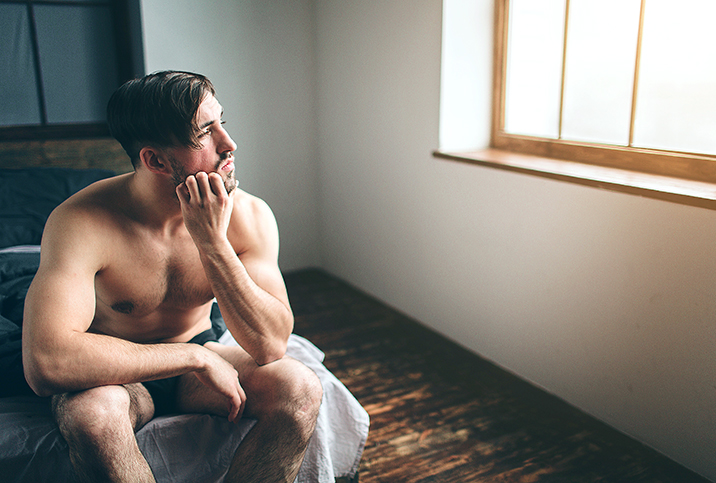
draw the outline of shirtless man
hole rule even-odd
[[[297,474],[316,421],[323,391],[315,374],[299,362],[284,355],[294,322],[284,283],[277,264],[279,242],[275,220],[267,204],[236,187],[233,152],[237,147],[223,126],[223,112],[210,82],[202,75],[163,71],[125,84],[116,91],[108,105],[109,128],[131,157],[135,171],[93,184],[67,200],[49,217],[43,237],[41,265],[27,295],[23,331],[23,356],[26,378],[37,395],[52,396],[52,410],[68,446],[75,473],[88,481],[155,481],[149,466],[139,450],[134,433],[155,416],[164,412],[211,413],[236,421],[244,414],[258,420],[236,452],[225,481],[292,482]],[[215,296],[228,328],[241,347],[227,347],[215,342],[209,315]]]

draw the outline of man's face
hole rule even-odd
[[[237,187],[238,183],[235,177],[235,171],[233,152],[238,148],[224,128],[222,119],[223,109],[214,96],[210,94],[204,98],[197,111],[198,136],[201,146],[199,150],[187,147],[170,148],[167,152],[170,165],[173,171],[173,180],[176,186],[184,182],[188,176],[203,171],[207,173],[216,172],[220,174],[229,193]]]

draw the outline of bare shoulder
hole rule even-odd
[[[80,259],[90,261],[93,257],[101,258],[101,251],[107,248],[108,243],[117,227],[118,213],[120,212],[118,200],[122,198],[121,194],[122,188],[125,184],[123,175],[99,181],[73,195],[55,209],[49,217],[43,233],[42,250],[44,260],[58,260],[68,257],[78,258],[77,255],[81,254]]]
[[[76,193],[56,208],[48,221],[50,230],[60,229],[65,232],[81,231],[89,226],[97,228],[93,232],[117,219],[117,215],[121,212],[122,200],[125,198],[127,175],[121,175],[96,182]]]
[[[234,203],[231,222],[228,235],[238,254],[253,250],[268,251],[278,251],[278,231],[274,215],[268,204],[263,200],[257,197],[237,188],[233,199]]]

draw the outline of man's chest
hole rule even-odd
[[[98,301],[117,313],[141,317],[159,309],[172,310],[187,310],[203,305],[213,298],[213,294],[201,263],[197,249],[190,240],[168,244],[145,241],[142,243],[130,243],[120,252],[112,256],[108,266],[96,274],[95,285]]]

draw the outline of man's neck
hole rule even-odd
[[[130,196],[134,203],[136,216],[143,225],[162,230],[170,229],[179,223],[184,224],[180,204],[173,185],[169,179],[157,176],[151,173],[137,171],[128,181],[128,188]]]

